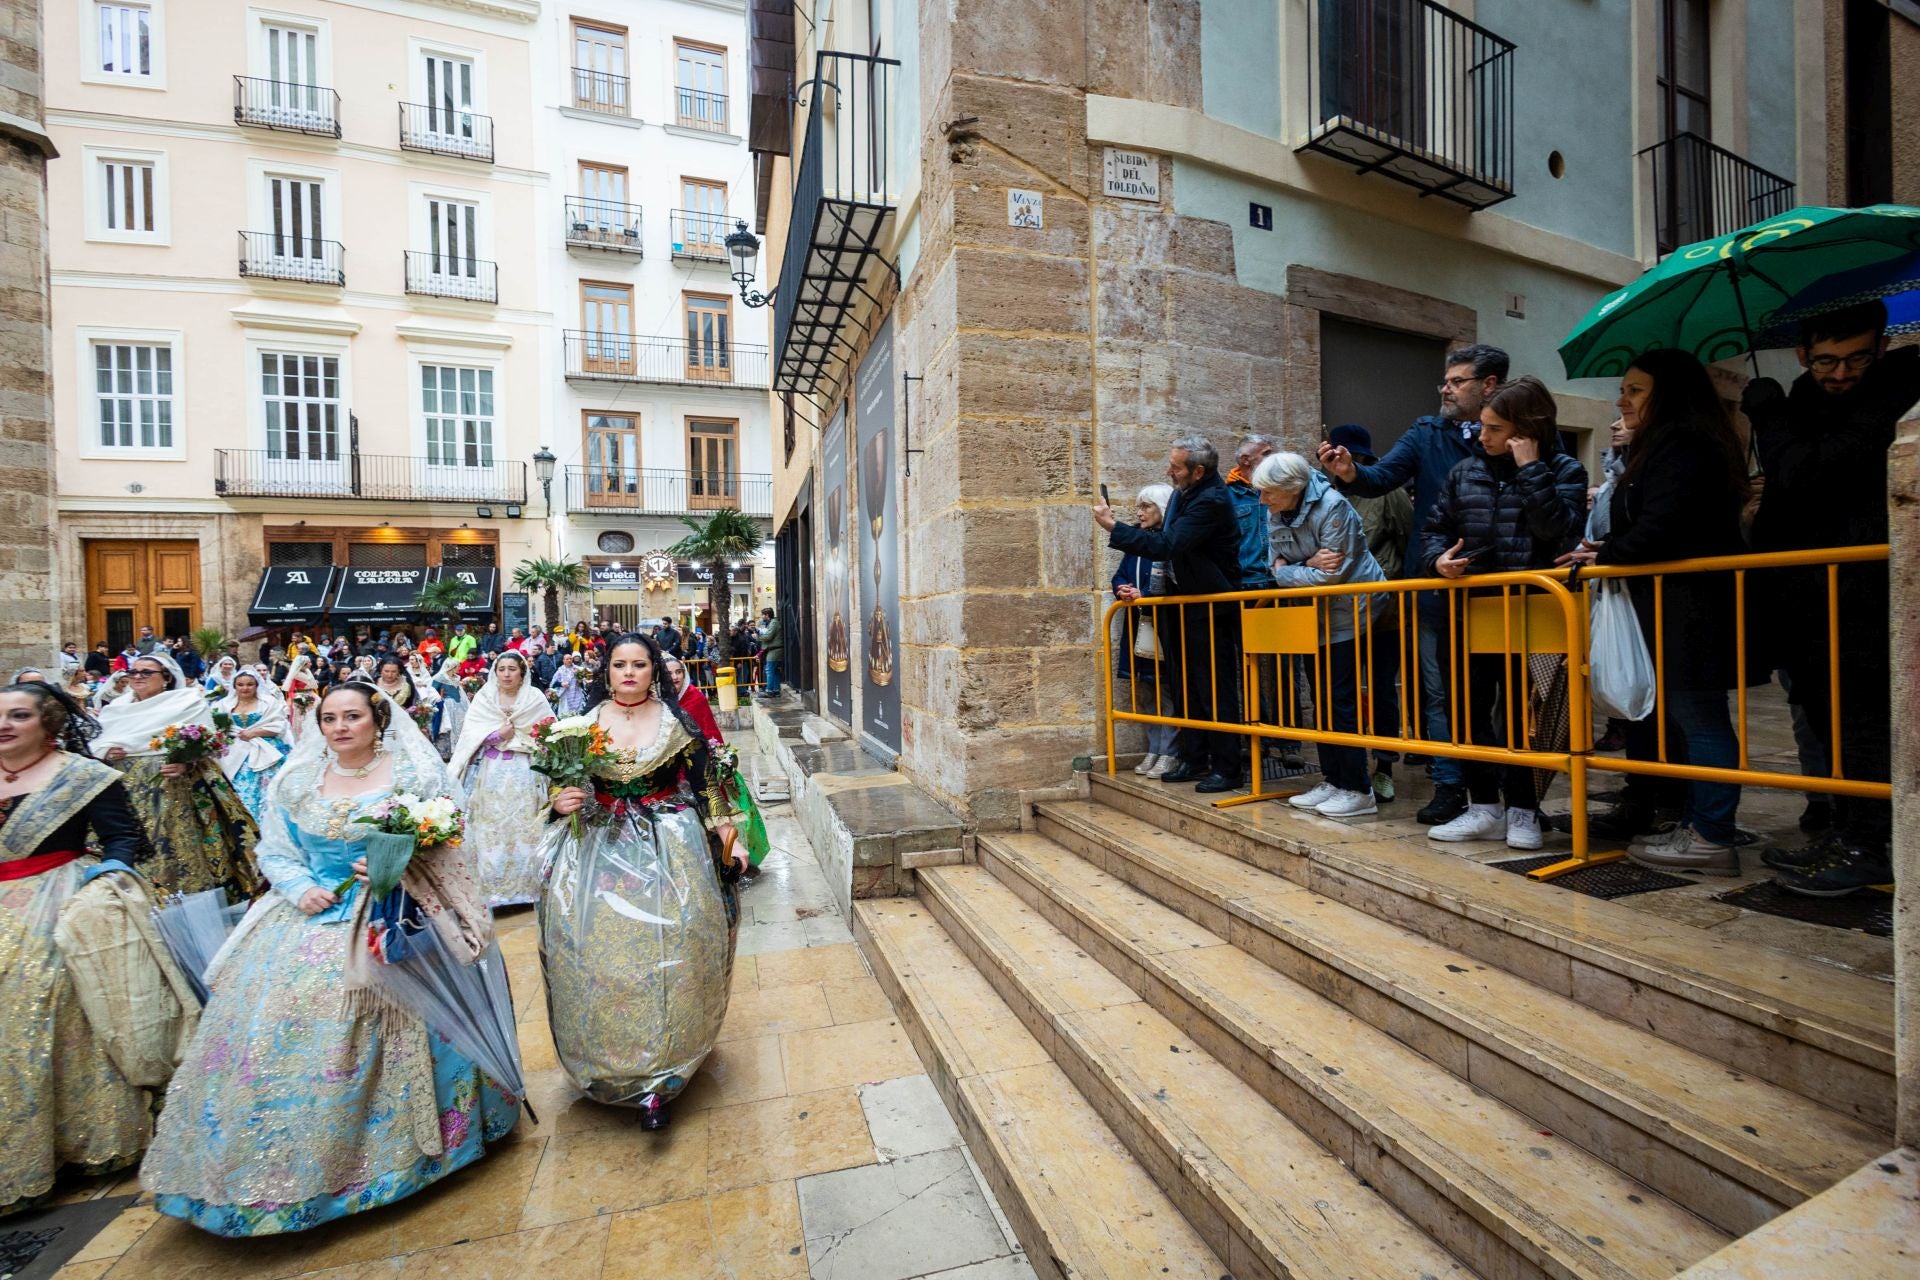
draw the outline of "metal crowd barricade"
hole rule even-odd
[[[1890,799],[1890,783],[1844,777],[1840,740],[1839,574],[1842,565],[1887,561],[1888,548],[1884,545],[1620,566],[1547,570],[1115,601],[1106,609],[1103,645],[1108,773],[1116,772],[1115,727],[1121,721],[1246,737],[1252,766],[1250,792],[1214,802],[1224,808],[1298,794],[1264,789],[1260,743],[1281,740],[1440,756],[1566,775],[1571,793],[1571,857],[1528,874],[1539,881],[1624,857],[1624,852],[1590,850],[1587,829],[1589,770]],[[1578,585],[1589,579],[1649,578],[1658,620],[1668,579],[1697,573],[1732,573],[1735,603],[1737,769],[1697,766],[1668,759],[1666,658],[1662,625],[1654,625],[1656,759],[1594,754],[1590,675],[1589,594]],[[1750,768],[1747,578],[1757,570],[1825,567],[1832,758],[1830,777]],[[1152,620],[1160,652],[1207,662],[1203,707],[1192,706],[1196,690],[1174,669],[1176,714],[1163,714],[1159,706],[1140,707],[1141,680],[1128,680],[1128,705],[1115,707],[1115,630],[1130,656],[1142,617]],[[1345,613],[1354,634],[1355,731],[1333,729],[1328,633],[1337,611]],[[1419,635],[1443,627],[1448,733],[1437,740],[1426,737]],[[1474,657],[1505,657],[1504,708],[1494,742],[1474,740]],[[1393,673],[1375,670],[1380,658],[1398,659],[1397,717],[1383,725],[1375,715]],[[1239,680],[1241,718],[1226,722],[1201,713],[1219,705],[1222,680]],[[1221,615],[1228,617],[1241,660],[1237,673],[1219,670]],[[1295,670],[1308,677],[1314,694],[1311,721],[1301,714],[1294,696]],[[1558,686],[1565,682],[1565,743],[1559,742]],[[1420,596],[1430,592],[1427,621],[1421,621]],[[1262,697],[1268,680],[1276,684],[1273,698]]]
[[[758,693],[763,687],[761,676],[761,657],[736,655],[724,664],[734,666],[737,686],[742,689],[750,689]],[[714,672],[715,660],[703,657],[684,660],[690,681],[708,695],[713,696],[716,688]]]

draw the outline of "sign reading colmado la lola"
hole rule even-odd
[[[1159,159],[1157,155],[1108,146],[1104,155],[1104,194],[1110,197],[1155,202],[1160,201],[1159,178]]]

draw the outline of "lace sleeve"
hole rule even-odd
[[[275,805],[269,808],[260,823],[261,834],[254,851],[256,863],[274,890],[289,901],[297,902],[308,889],[325,887],[312,875],[298,840],[291,816],[283,806]]]

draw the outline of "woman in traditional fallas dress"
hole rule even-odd
[[[157,651],[134,658],[129,671],[131,690],[98,712],[102,733],[93,746],[98,756],[123,772],[128,795],[152,846],[154,856],[141,868],[163,892],[188,894],[224,887],[233,902],[253,897],[266,887],[252,859],[259,828],[214,756],[186,764],[169,764],[151,743],[170,727],[192,725],[213,730],[212,708],[198,686],[187,681],[171,657]]]
[[[452,793],[445,765],[389,698],[362,682],[347,682],[325,693],[314,725],[271,788],[259,858],[273,890],[256,903],[207,971],[211,995],[190,1048],[174,1080],[140,1178],[159,1211],[225,1237],[291,1232],[397,1201],[479,1159],[515,1125],[518,1106],[462,1054],[410,1013],[375,998],[360,976],[370,963],[364,939],[364,831],[356,820],[396,793],[430,798]],[[487,953],[493,929],[462,844],[417,850],[400,885],[447,948],[465,963]]]
[[[473,698],[448,765],[468,797],[465,842],[477,858],[482,888],[489,907],[531,903],[539,897],[542,849],[547,811],[547,781],[529,768],[533,727],[553,714],[547,699],[533,688],[526,660],[514,652],[498,654],[487,682]]]
[[[250,813],[258,820],[263,814],[267,788],[288,754],[289,711],[276,688],[251,668],[237,671],[231,678],[231,693],[216,706],[232,719],[236,739],[222,756],[222,768]]]
[[[44,685],[17,685],[0,690],[0,994],[0,1214],[29,1206],[49,1192],[60,1169],[71,1165],[96,1174],[129,1165],[139,1158],[150,1139],[154,1094],[129,1082],[113,1062],[80,1003],[54,935],[57,920],[100,858],[87,851],[91,843],[108,859],[137,867],[145,858],[146,839],[117,771],[89,756],[88,739],[99,730],[77,703]]]
[[[574,1083],[595,1101],[638,1107],[644,1128],[664,1128],[669,1104],[687,1085],[713,1045],[727,1009],[738,915],[734,881],[748,862],[748,848],[735,842],[735,818],[745,823],[753,811],[724,745],[709,741],[679,704],[654,639],[631,633],[613,642],[589,694],[590,709],[613,743],[614,756],[598,766],[591,791],[565,787],[554,795],[548,872],[539,903],[540,942],[551,1028],[560,1062]]]

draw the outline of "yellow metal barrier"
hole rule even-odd
[[[1264,790],[1259,745],[1264,740],[1290,740],[1432,755],[1567,774],[1571,795],[1572,857],[1529,874],[1542,880],[1625,856],[1587,848],[1588,770],[1890,799],[1890,783],[1843,777],[1840,744],[1839,572],[1842,565],[1886,561],[1889,548],[1881,545],[1667,562],[1493,574],[1114,601],[1103,614],[1107,771],[1115,773],[1115,726],[1128,722],[1245,736],[1252,764],[1250,793],[1214,802],[1224,808],[1297,794]],[[1756,570],[1825,568],[1832,748],[1829,777],[1756,770],[1750,767],[1747,683],[1747,575]],[[1664,591],[1667,578],[1699,573],[1732,573],[1735,604],[1737,769],[1682,764],[1668,759]],[[1652,578],[1657,752],[1651,762],[1595,754],[1589,685],[1590,663],[1587,595],[1578,581]],[[1200,656],[1194,628],[1204,628],[1208,706],[1220,705],[1219,632],[1223,617],[1238,633],[1242,717],[1232,722],[1195,715],[1186,680],[1181,678],[1175,716],[1138,706],[1140,681],[1129,681],[1129,706],[1115,707],[1114,619],[1131,654],[1140,618],[1151,619],[1160,652],[1177,651],[1181,665]],[[1444,592],[1449,726],[1445,740],[1423,736],[1418,596]],[[1566,681],[1568,741],[1564,747],[1537,746],[1527,658],[1560,658]],[[1507,656],[1503,742],[1473,741],[1471,668],[1468,657]],[[1333,730],[1327,650],[1322,641],[1338,610],[1352,626],[1356,731]],[[1389,628],[1400,671],[1397,724],[1375,724],[1375,678],[1376,643]],[[1293,663],[1310,664],[1315,722],[1302,722],[1295,707]],[[1274,672],[1276,720],[1260,719],[1263,667]],[[1368,597],[1387,597],[1383,605],[1368,607]]]

